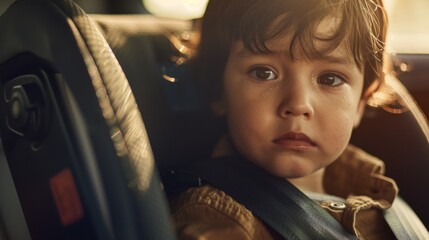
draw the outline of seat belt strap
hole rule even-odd
[[[397,239],[429,239],[429,234],[427,229],[409,206],[408,204],[403,201],[400,197],[397,197],[393,203],[391,208],[384,210],[384,217]]]
[[[339,222],[312,200],[286,180],[272,176],[238,155],[235,155],[195,162],[185,169],[191,173],[202,178],[208,183],[225,192],[247,208],[286,239],[356,239],[356,236],[346,231]]]

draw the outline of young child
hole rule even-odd
[[[390,207],[397,194],[397,187],[393,180],[383,176],[384,168],[383,162],[348,144],[353,129],[359,125],[367,100],[383,81],[383,59],[387,19],[382,0],[210,0],[203,20],[197,56],[195,60],[213,107],[213,111],[227,120],[228,132],[215,148],[212,157],[218,157],[238,153],[270,174],[287,179],[302,191],[330,195],[347,198],[345,208],[333,209],[330,201],[325,201],[320,204],[347,229],[362,239],[391,239],[395,237],[379,211]],[[183,239],[279,239],[279,235],[242,205],[217,188],[207,185],[190,189],[173,202],[172,209],[179,236]]]

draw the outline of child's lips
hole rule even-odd
[[[306,134],[302,133],[292,132],[290,132],[277,138],[273,140],[273,143],[279,145],[283,148],[285,148],[291,150],[304,150],[316,147],[317,146]]]

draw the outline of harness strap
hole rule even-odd
[[[354,235],[348,232],[330,215],[315,202],[286,180],[272,176],[261,170],[250,162],[245,160],[240,156],[236,155],[196,162],[189,166],[186,170],[193,174],[200,177],[213,186],[224,191],[251,211],[286,239],[332,239],[357,239]]]

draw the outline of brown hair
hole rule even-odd
[[[203,79],[203,84],[207,91],[210,100],[215,100],[219,98],[222,92],[222,82],[224,71],[232,44],[241,40],[247,50],[255,52],[270,52],[265,44],[269,40],[288,34],[292,34],[292,39],[289,48],[291,55],[291,59],[295,59],[292,53],[292,49],[297,46],[301,47],[302,52],[305,57],[325,57],[329,53],[337,48],[342,41],[347,41],[348,50],[353,56],[356,63],[364,73],[364,89],[368,88],[374,82],[381,83],[383,79],[383,55],[385,42],[387,19],[382,0],[210,0],[205,14],[202,21],[201,35],[195,62],[199,77]],[[327,16],[339,16],[341,21],[336,31],[330,36],[323,38],[315,35],[316,26]],[[323,49],[315,48],[315,40],[327,42]]]

